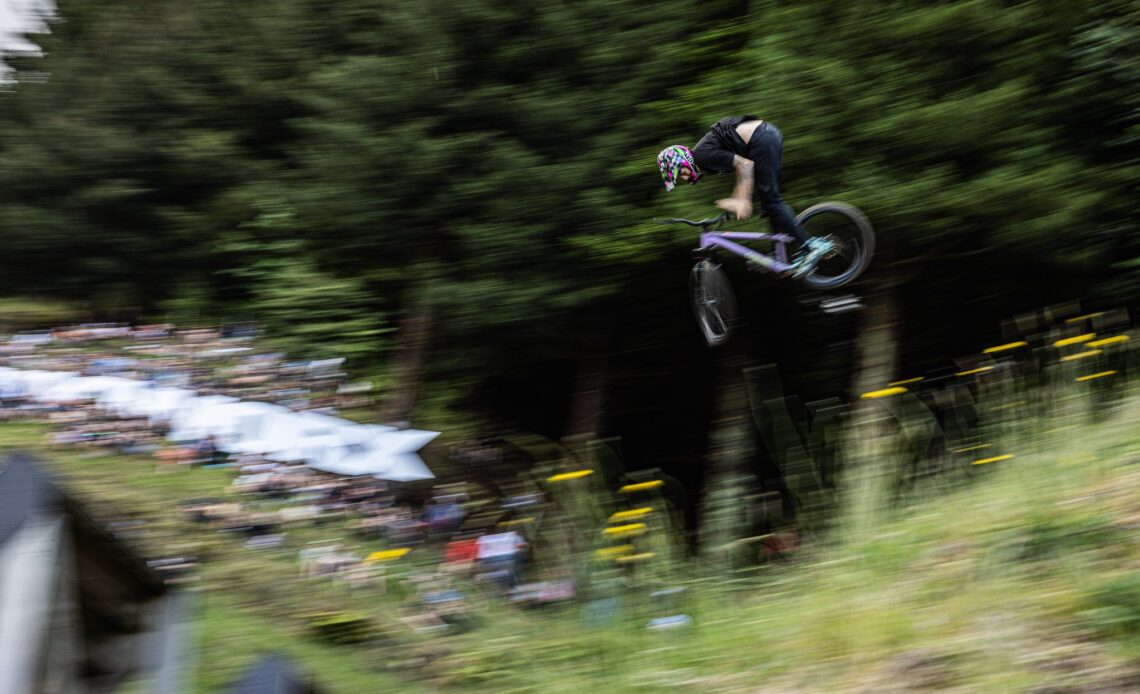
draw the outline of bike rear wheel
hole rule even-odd
[[[729,339],[736,317],[736,300],[731,284],[726,274],[719,265],[708,259],[702,259],[693,266],[690,277],[690,298],[697,323],[708,345],[713,347],[721,345]]]
[[[870,222],[862,212],[853,206],[836,202],[824,202],[810,207],[797,216],[797,222],[803,226],[810,236],[828,238],[837,245],[837,250],[820,261],[812,272],[803,278],[805,284],[818,289],[830,289],[842,286],[856,279],[867,268],[874,253],[875,237]]]

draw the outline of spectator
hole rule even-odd
[[[477,539],[473,537],[452,540],[445,546],[444,555],[444,569],[449,572],[464,574],[469,573],[474,564],[477,557],[478,549]]]
[[[512,530],[505,533],[490,534],[481,536],[476,542],[477,546],[476,556],[483,571],[493,577],[501,572],[505,583],[512,587],[517,583],[519,564],[521,552],[526,546],[525,540],[517,533]]]

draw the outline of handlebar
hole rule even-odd
[[[679,218],[659,219],[655,221],[662,224],[677,223],[685,224],[696,227],[706,228],[718,226],[729,219],[730,213],[725,211],[715,217],[697,221]]]

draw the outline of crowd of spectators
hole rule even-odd
[[[519,505],[541,507],[540,494],[497,500],[463,483],[424,485],[411,489],[370,477],[347,477],[321,472],[301,464],[273,461],[256,454],[226,454],[210,436],[194,441],[168,441],[169,421],[141,416],[126,416],[89,400],[42,403],[21,392],[0,386],[0,420],[30,420],[51,422],[48,444],[86,454],[116,453],[146,458],[158,469],[220,467],[234,473],[226,495],[215,498],[186,500],[178,510],[182,517],[212,531],[235,535],[249,550],[295,551],[301,578],[329,577],[356,586],[379,583],[387,563],[418,547],[438,555],[439,563],[416,572],[413,582],[422,599],[429,629],[447,623],[440,617],[456,612],[466,589],[484,583],[520,601],[555,601],[573,596],[565,584],[522,584],[532,543],[525,528],[499,520],[517,513]],[[47,371],[64,371],[85,376],[117,376],[193,390],[199,395],[223,395],[333,415],[369,407],[372,396],[370,384],[348,382],[341,359],[299,361],[259,347],[253,327],[181,330],[172,325],[94,325],[18,335],[0,343],[0,366]],[[348,534],[352,541],[310,542],[299,548],[288,543],[289,530],[301,527],[324,527]],[[177,581],[191,578],[196,558],[179,556],[155,560],[155,568]]]

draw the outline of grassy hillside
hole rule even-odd
[[[181,521],[173,507],[179,499],[224,495],[232,473],[218,470],[157,471],[146,459],[120,456],[84,456],[43,446],[43,425],[0,424],[0,446],[36,450],[97,513],[130,511],[151,520],[142,543],[149,554],[191,552],[205,556],[196,602],[200,609],[194,665],[197,691],[216,691],[265,649],[290,653],[332,692],[469,690],[474,691],[736,692],[905,691],[1133,691],[1140,686],[1140,400],[1133,395],[1109,411],[1078,420],[1021,422],[1020,439],[1036,441],[1028,453],[990,464],[969,484],[950,490],[940,488],[898,510],[865,505],[844,536],[804,549],[790,562],[763,565],[745,582],[706,576],[689,582],[694,626],[662,631],[646,630],[647,599],[634,588],[623,594],[611,621],[599,626],[584,619],[577,608],[524,612],[472,590],[478,626],[467,634],[441,636],[414,632],[398,619],[412,612],[398,577],[432,562],[430,551],[396,567],[387,593],[298,578],[295,550],[309,541],[339,536],[344,529],[322,527],[291,530],[287,550],[247,550],[235,539]],[[368,616],[377,632],[370,642],[350,646],[321,645],[306,633],[304,614],[338,609]]]

